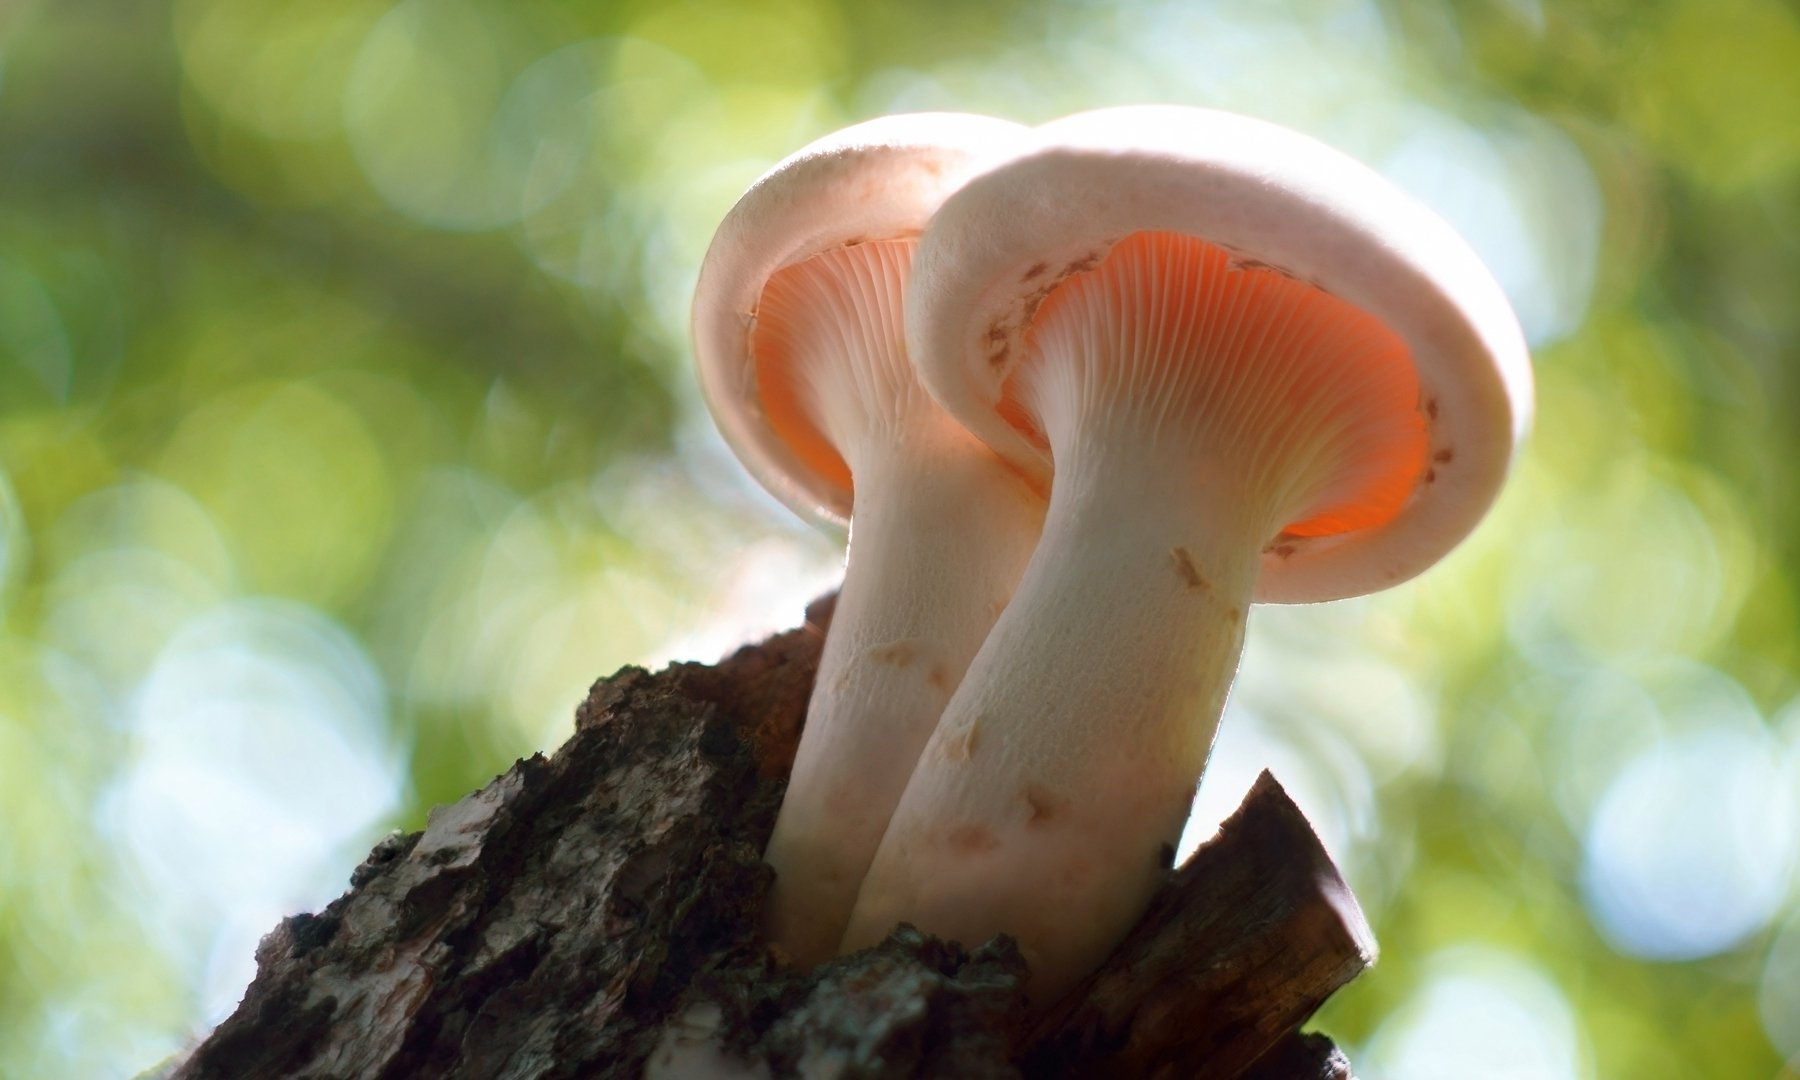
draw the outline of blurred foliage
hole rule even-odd
[[[585,682],[624,663],[710,655],[797,617],[801,600],[829,583],[836,547],[753,491],[707,428],[686,373],[687,293],[713,225],[759,170],[815,135],[878,112],[954,107],[1036,121],[1101,104],[1162,99],[1233,108],[1310,130],[1382,168],[1465,230],[1515,298],[1539,359],[1538,429],[1493,520],[1441,568],[1383,597],[1313,609],[1262,609],[1196,819],[1195,840],[1272,763],[1346,867],[1384,943],[1383,961],[1321,1017],[1370,1077],[1800,1077],[1800,628],[1792,579],[1800,545],[1800,14],[1780,0],[1289,0],[1257,6],[1163,0],[871,4],[816,0],[481,4],[473,0],[24,0],[0,7],[0,1077],[128,1077],[228,1011],[249,973],[254,940],[284,911],[325,903],[372,840],[559,738]]]

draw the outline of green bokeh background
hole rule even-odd
[[[1260,610],[1190,843],[1271,764],[1318,824],[1371,915],[1384,955],[1319,1018],[1369,1077],[1800,1077],[1800,631],[1791,572],[1800,548],[1800,12],[1781,0],[1280,0],[1271,3],[765,0],[482,3],[478,0],[18,0],[0,7],[0,1077],[126,1077],[177,1051],[236,1001],[257,935],[283,913],[328,902],[369,844],[563,736],[584,685],[624,663],[703,658],[797,619],[802,601],[831,583],[841,541],[793,520],[746,480],[706,424],[688,374],[685,307],[711,229],[751,178],[808,139],[867,116],[927,107],[985,111],[1032,123],[1105,103],[1173,101],[1233,108],[1305,129],[1371,162],[1462,226],[1513,295],[1534,345],[1540,388],[1536,431],[1495,514],[1471,542],[1423,578],[1380,597],[1317,608]]]

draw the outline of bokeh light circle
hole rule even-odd
[[[1725,952],[1768,925],[1785,900],[1796,853],[1796,816],[1774,741],[1763,731],[1706,727],[1660,741],[1629,762],[1599,802],[1585,837],[1582,894],[1600,930],[1620,951],[1657,961],[1689,960]]]
[[[1380,1025],[1359,1063],[1358,1073],[1374,1080],[1581,1080],[1588,1075],[1586,1044],[1566,995],[1545,973],[1521,956],[1485,945],[1469,944],[1449,947],[1427,959],[1425,979],[1416,991]]]
[[[234,1002],[254,968],[252,955],[256,937],[284,913],[319,908],[345,886],[343,858],[370,845],[404,793],[404,755],[386,740],[386,686],[362,651],[342,628],[304,605],[272,599],[228,602],[193,619],[168,643],[135,696],[129,762],[106,801],[104,816],[134,870],[152,887],[143,915],[176,955],[200,966],[207,1012],[216,1018]],[[228,964],[209,960],[223,948],[231,955]]]

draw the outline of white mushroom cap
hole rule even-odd
[[[765,408],[752,346],[754,322],[765,283],[775,272],[829,250],[870,241],[918,237],[942,201],[1003,152],[1024,144],[1030,129],[1010,122],[972,114],[920,113],[885,117],[852,126],[820,139],[783,160],[753,184],[722,222],[702,264],[693,307],[693,333],[702,393],[724,437],[759,482],[798,513],[844,525],[850,516],[852,486],[846,464],[824,436],[805,421],[776,426]]]
[[[1263,553],[1257,600],[1310,603],[1383,589],[1427,569],[1472,530],[1497,495],[1515,444],[1530,422],[1532,382],[1525,342],[1511,307],[1490,273],[1449,225],[1373,171],[1319,141],[1261,121],[1209,110],[1171,106],[1097,109],[1038,128],[1041,145],[968,184],[941,208],[914,263],[907,336],[923,382],[944,407],[1014,465],[1043,484],[1052,470],[1043,441],[999,410],[1014,368],[1033,353],[1031,326],[1036,309],[1064,279],[1096,266],[1114,244],[1136,231],[1166,231],[1194,236],[1225,249],[1241,264],[1273,268],[1324,290],[1375,316],[1403,342],[1415,364],[1431,454],[1410,497],[1392,519],[1365,529],[1325,536],[1281,536]]]

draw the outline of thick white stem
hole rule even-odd
[[[797,964],[808,966],[834,955],[861,881],[927,738],[1019,578],[1043,525],[1044,501],[977,441],[938,413],[898,440],[857,454],[852,533],[844,581],[829,631],[789,785],[765,858],[777,870],[765,928],[772,942]]]
[[[1141,444],[1136,448],[1085,451],[1061,462],[1045,530],[1015,596],[973,662],[917,766],[864,883],[842,945],[845,951],[874,943],[901,920],[972,947],[1002,931],[1018,938],[1032,971],[1032,1002],[1047,1005],[1104,958],[1140,914],[1171,859],[1238,662],[1267,515],[1230,493],[1227,483],[1198,479],[1191,451],[1168,453]]]

